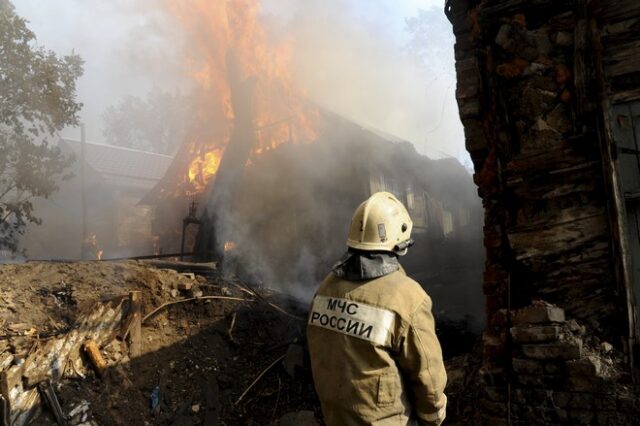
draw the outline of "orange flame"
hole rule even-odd
[[[188,170],[188,176],[189,180],[193,185],[197,191],[202,191],[210,178],[216,174],[222,157],[222,149],[217,148],[198,156],[192,160]]]
[[[217,171],[224,147],[228,143],[233,123],[234,114],[228,80],[227,55],[232,51],[239,64],[243,78],[253,77],[256,81],[254,99],[254,126],[258,143],[253,149],[251,156],[258,155],[283,143],[309,143],[317,139],[319,112],[304,100],[291,75],[293,48],[291,40],[281,38],[277,40],[268,33],[259,18],[260,0],[233,0],[227,1],[193,0],[175,1],[165,0],[166,7],[183,29],[188,42],[189,51],[185,62],[193,79],[198,87],[197,105],[201,121],[215,128],[216,135],[203,146],[192,142],[192,152],[206,153],[194,159],[189,165],[188,178],[197,192],[201,191],[209,180]]]
[[[91,233],[85,238],[84,243],[95,252],[95,259],[97,260],[101,260],[104,253],[104,250],[100,250],[98,242],[97,237],[95,233]]]

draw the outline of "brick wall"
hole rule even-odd
[[[634,424],[635,398],[629,394],[629,302],[621,270],[620,215],[612,195],[613,176],[607,149],[606,98],[602,91],[611,89],[602,66],[602,45],[599,36],[600,27],[607,24],[601,3],[577,0],[494,1],[451,0],[449,13],[456,39],[457,97],[468,149],[475,167],[474,179],[485,208],[484,242],[487,255],[483,286],[486,299],[487,328],[484,332],[482,374],[484,389],[481,411],[489,425],[509,420],[514,424]],[[640,17],[640,1],[624,10]],[[609,422],[604,410],[613,416]]]

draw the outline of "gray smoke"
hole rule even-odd
[[[353,147],[365,136],[353,123],[390,135],[387,140],[403,139],[412,143],[417,152],[436,158],[451,156],[467,162],[463,134],[455,101],[454,39],[439,0],[379,1],[317,0],[263,0],[260,15],[271,37],[293,40],[293,75],[302,93],[315,104],[351,123],[325,136],[325,140],[342,141],[344,146],[330,145],[334,151],[326,154],[319,142],[313,149],[318,158],[336,158],[353,168],[318,163],[301,149],[292,147],[278,158],[271,156],[244,173],[244,183],[256,183],[256,189],[249,186],[239,195],[241,202],[224,216],[228,218],[225,231],[239,248],[232,256],[252,279],[290,290],[296,285],[296,296],[306,300],[313,289],[309,286],[330,268],[332,260],[341,255],[352,210],[367,196],[364,182],[355,181],[354,176],[369,176],[365,164],[391,164],[403,168],[418,167],[387,160],[384,153],[369,150],[359,153],[371,163],[354,161]],[[88,138],[99,142],[102,136],[102,112],[128,95],[143,98],[154,87],[173,94],[178,88],[185,94],[194,88],[184,57],[190,45],[180,27],[158,0],[49,0],[16,0],[17,13],[27,18],[40,43],[62,55],[73,50],[86,59],[85,72],[79,84],[79,99],[85,106],[80,118],[86,123]],[[78,193],[75,187],[66,191],[62,200],[55,197],[37,205],[44,225],[30,231],[30,243],[38,246],[42,256],[59,257],[61,252],[78,253],[78,238],[53,237],[46,227],[63,228],[67,236],[77,224],[77,203],[66,203]],[[442,259],[436,254],[446,246],[455,255],[454,244],[432,238],[430,247],[434,268],[444,268],[426,276],[427,281],[444,288],[452,279],[443,279],[444,271],[453,271],[461,265],[472,265],[464,281],[479,290],[482,253],[480,234],[472,233],[456,242],[471,259]],[[468,220],[478,228],[483,219],[470,175],[456,182],[450,176],[425,173],[426,186],[443,198],[463,196],[475,215]],[[186,212],[186,205],[175,207],[177,228]],[[79,137],[79,129],[66,129],[65,136]],[[108,255],[148,254],[132,252]],[[384,175],[392,175],[397,171],[387,170]],[[172,240],[179,242],[179,231]],[[359,189],[344,187],[359,184]],[[280,232],[269,233],[276,226]]]

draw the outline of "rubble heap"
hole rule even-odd
[[[254,289],[232,277],[222,278],[212,265],[198,265],[173,262],[128,262],[32,263],[2,266],[0,280],[11,285],[3,286],[1,298],[12,302],[0,306],[0,421],[15,426],[30,424],[107,425],[151,424],[166,425],[219,424],[276,424],[289,425],[301,419],[311,426],[319,415],[319,407],[301,347],[304,337],[304,311],[285,296],[262,289]]]
[[[511,357],[511,375],[506,377],[489,369],[484,369],[481,374],[485,385],[482,406],[483,415],[490,424],[506,424],[507,411],[524,424],[583,424],[614,425],[635,424],[640,407],[640,398],[634,394],[631,379],[625,372],[624,355],[609,343],[588,332],[586,327],[574,319],[566,319],[564,309],[541,301],[537,301],[532,305],[514,312],[510,334],[512,352]],[[494,352],[486,355],[493,358],[506,356],[506,346],[493,341],[488,337],[485,341],[484,350]],[[510,381],[510,391],[505,395],[500,389]]]

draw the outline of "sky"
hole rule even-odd
[[[454,38],[443,11],[443,0],[262,0],[261,13],[278,20],[292,33],[298,47],[294,59],[296,81],[310,98],[322,105],[358,122],[411,141],[421,153],[434,157],[451,156],[467,162],[463,132],[457,113],[453,51]],[[17,13],[28,20],[30,29],[36,34],[37,42],[61,55],[75,52],[85,60],[85,71],[78,83],[78,97],[84,105],[81,115],[90,140],[103,141],[101,116],[105,109],[128,95],[143,97],[154,87],[169,92],[190,90],[191,81],[187,76],[180,49],[181,31],[166,14],[161,0],[13,0]],[[421,64],[409,52],[410,35],[406,29],[405,19],[417,16],[420,9],[428,11],[429,20],[423,47],[428,54]],[[79,138],[79,129],[72,128],[63,130],[63,136]]]

